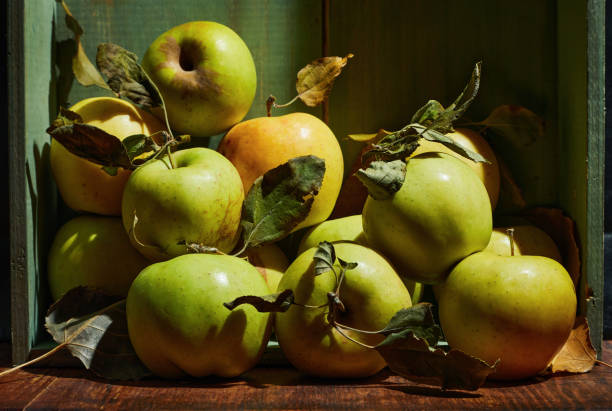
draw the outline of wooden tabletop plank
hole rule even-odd
[[[210,378],[175,381],[153,379],[136,382],[119,382],[103,380],[81,369],[34,369],[22,370],[0,381],[0,408],[53,409],[57,408],[86,409],[193,409],[212,408],[235,409],[355,409],[464,409],[468,408],[493,409],[543,408],[548,409],[612,409],[612,369],[598,365],[591,373],[580,375],[562,375],[513,383],[490,383],[476,392],[444,391],[430,387],[417,385],[384,371],[370,378],[358,380],[325,380],[308,377],[289,367],[256,368],[239,378],[230,379]],[[605,341],[604,360],[612,363],[612,341]]]

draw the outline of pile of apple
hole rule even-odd
[[[50,163],[60,193],[67,206],[81,214],[59,229],[49,253],[48,276],[54,301],[74,287],[85,285],[127,297],[127,316],[130,340],[141,361],[156,375],[168,377],[242,374],[258,362],[273,331],[285,356],[295,367],[310,374],[329,377],[360,377],[374,374],[387,365],[379,353],[366,347],[381,342],[382,336],[353,330],[382,330],[397,311],[420,301],[424,285],[434,285],[442,330],[450,346],[492,364],[500,360],[492,378],[517,379],[532,376],[544,369],[564,344],[575,320],[576,298],[573,282],[559,261],[561,255],[548,235],[532,226],[515,226],[512,238],[504,228],[492,228],[492,215],[499,193],[499,171],[494,152],[477,132],[459,129],[447,136],[487,159],[489,163],[476,163],[435,142],[424,141],[405,163],[405,178],[391,196],[375,187],[391,173],[363,175],[369,194],[360,214],[328,220],[341,193],[344,157],[336,138],[327,125],[310,114],[298,113],[243,121],[256,93],[255,65],[247,47],[237,34],[219,23],[193,22],[170,29],[151,44],[141,64],[163,97],[166,111],[157,117],[127,101],[110,97],[86,99],[69,108],[87,123],[121,139],[137,134],[153,135],[165,129],[164,115],[173,131],[204,137],[227,131],[217,151],[200,147],[180,149],[148,161],[133,171],[121,169],[113,176],[52,140]],[[290,263],[279,247],[271,243],[241,251],[240,237],[244,198],[258,177],[293,158],[312,155],[325,160],[325,175],[307,216],[291,230],[302,237],[298,254]],[[251,305],[241,305],[230,311],[223,304],[242,296],[262,296],[292,289],[295,301],[286,312],[260,313]],[[334,267],[343,267],[342,287],[338,287],[338,270],[314,273],[320,243],[333,243]],[[345,327],[343,332],[329,325],[329,294],[335,290],[341,301],[335,319]],[[207,246],[209,253],[189,253],[188,243]]]

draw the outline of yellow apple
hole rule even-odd
[[[343,177],[343,158],[341,149],[335,136],[326,124],[316,117],[305,113],[294,113],[276,117],[261,117],[245,121],[234,126],[225,136],[217,149],[232,162],[240,174],[246,194],[248,192],[255,179],[272,169],[298,156],[314,155],[325,160],[326,169],[321,189],[315,198],[309,215],[294,230],[314,225],[326,220],[331,213],[339,193]]]
[[[48,255],[48,278],[51,294],[54,301],[58,299],[69,290],[78,286],[87,286],[99,288],[113,295],[126,295],[133,280],[143,268],[151,264],[132,247],[119,218],[89,215],[77,217],[69,221],[60,228],[55,237]]]
[[[275,292],[283,274],[289,265],[289,262],[286,256],[280,248],[274,244],[268,244],[248,249],[247,254],[249,262],[259,271],[266,281],[271,291]]]
[[[458,158],[470,166],[477,174],[486,187],[491,203],[491,208],[495,209],[499,197],[500,181],[500,175],[498,162],[494,152],[486,140],[477,132],[470,129],[458,128],[453,132],[446,135],[466,148],[475,152],[482,156],[491,163],[477,163],[456,153],[440,143],[433,142],[423,139],[419,141],[420,145],[411,157],[427,152],[439,152],[446,153]]]
[[[117,216],[121,214],[121,202],[123,190],[131,171],[120,168],[116,176],[112,176],[103,171],[100,166],[71,153],[58,142],[52,138],[50,152],[50,165],[61,196],[66,204],[73,210],[100,214]],[[144,111],[124,100],[108,97],[96,97],[82,100],[69,109],[79,114],[85,123],[99,128],[121,139],[134,134],[144,134],[149,135],[164,129],[162,123],[154,116]]]
[[[520,225],[512,227],[513,231],[514,255],[527,255],[542,256],[550,258],[562,264],[561,254],[556,244],[551,237],[542,230],[537,227],[530,225]],[[499,227],[493,229],[490,241],[484,251],[489,251],[502,256],[510,256],[511,252],[510,237],[507,231],[509,227]]]

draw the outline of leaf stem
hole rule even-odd
[[[172,130],[170,126],[166,107],[164,99],[156,84],[155,84],[146,71],[143,68],[142,71],[150,83],[155,89],[161,101],[161,107],[164,114],[164,118],[166,126],[171,137],[171,140],[175,140]],[[176,168],[173,159],[169,144],[167,146],[166,150],[170,161],[171,166],[173,169]]]
[[[13,372],[23,368],[47,358],[64,348],[68,344],[62,344],[58,345],[49,351],[31,360],[14,367],[8,369],[0,373],[0,378]]]
[[[335,321],[335,326],[340,327],[344,329],[349,330],[356,332],[367,334],[380,334],[381,330],[377,331],[370,331],[358,329],[336,322]]]
[[[335,322],[333,325],[337,332],[349,340],[365,348],[374,349],[374,346],[369,345],[355,339],[351,337],[343,331],[342,330]]]

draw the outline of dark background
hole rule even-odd
[[[1,245],[1,261],[5,261],[5,268],[4,273],[0,273],[0,341],[10,340],[10,330],[9,326],[10,314],[10,271],[8,199],[10,194],[8,183],[8,114],[11,109],[10,101],[7,100],[7,89],[6,62],[11,57],[7,55],[7,1],[2,1],[1,10],[2,19],[1,24],[2,40],[0,44],[0,95],[1,101],[0,122],[4,128],[3,134],[5,142],[0,152],[0,164],[2,164],[2,171],[6,176],[3,196],[4,212],[1,219],[2,228]],[[606,104],[606,161],[605,204],[605,298],[604,329],[604,338],[612,338],[612,184],[612,109],[608,100]],[[608,46],[606,52],[606,61],[612,61],[612,30],[606,29],[606,42]],[[612,22],[612,2],[606,2],[606,27],[610,29]],[[612,95],[612,76],[608,67],[606,67],[606,94]]]

